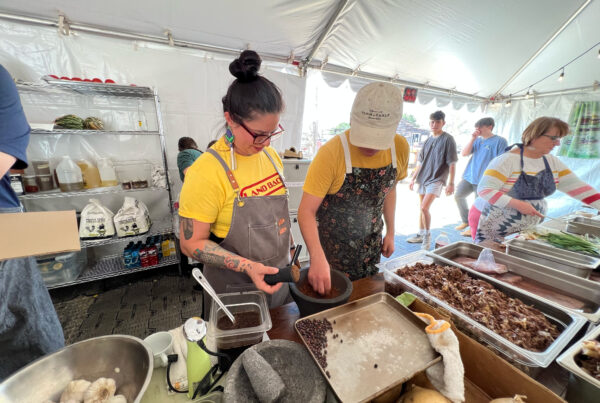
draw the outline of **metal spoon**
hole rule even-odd
[[[199,268],[194,268],[192,271],[192,275],[196,280],[209,294],[217,303],[220,307],[225,313],[232,323],[235,323],[235,318],[231,312],[227,308],[225,305],[217,295],[217,294],[208,281],[203,275]]]

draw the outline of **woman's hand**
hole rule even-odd
[[[382,252],[381,252],[384,257],[389,258],[393,253],[395,248],[394,241],[394,234],[392,233],[386,233],[386,234],[383,239],[382,244]]]
[[[308,274],[308,279],[310,284],[317,293],[323,295],[330,291],[331,287],[331,280],[330,267],[326,259],[322,257],[323,258],[311,259],[310,266]]]
[[[278,268],[263,265],[262,263],[247,261],[240,266],[244,267],[243,272],[247,274],[258,289],[267,293],[272,294],[278,291],[282,287],[282,283],[278,283],[272,286],[267,284],[264,280],[264,275],[269,274],[277,274],[279,270]]]
[[[508,205],[513,208],[517,210],[524,215],[530,215],[537,216],[543,218],[544,216],[535,209],[532,204],[526,201],[515,199],[513,198]]]
[[[409,190],[412,191],[414,190],[415,179],[414,178],[412,179],[411,180],[409,184]]]

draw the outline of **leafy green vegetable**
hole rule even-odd
[[[557,232],[549,232],[545,234],[536,233],[537,237],[544,240],[554,246],[568,250],[577,252],[581,252],[595,256],[600,256],[600,244],[597,239],[593,238],[583,237],[564,232],[559,233]]]

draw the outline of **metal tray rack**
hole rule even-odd
[[[384,269],[385,281],[395,283],[405,290],[410,292],[432,305],[440,307],[450,314],[455,324],[460,328],[466,330],[473,336],[498,351],[512,362],[521,365],[524,370],[531,374],[535,372],[534,368],[547,368],[575,336],[587,321],[583,316],[550,303],[545,300],[524,292],[506,283],[499,281],[475,271],[433,255],[427,256],[425,252],[411,254],[412,262],[405,256],[395,263],[395,259],[379,265]],[[518,346],[489,329],[455,308],[446,302],[432,295],[396,274],[394,270],[419,262],[426,262],[430,262],[454,266],[466,272],[472,277],[486,281],[510,297],[519,299],[526,304],[534,307],[541,311],[548,319],[562,329],[561,333],[549,347],[543,352],[530,351]]]
[[[326,379],[340,400],[344,402],[362,402],[369,401],[411,378],[414,374],[422,371],[441,360],[441,356],[432,349],[424,329],[427,325],[409,310],[387,293],[379,293],[296,320],[295,327],[304,344],[309,345],[298,330],[298,324],[305,321],[326,319],[333,324],[333,332],[327,334],[327,369],[322,368],[312,351],[308,349]],[[334,340],[333,333],[338,335]]]
[[[591,281],[545,266],[496,251],[492,251],[496,263],[505,264],[510,272],[558,290],[563,294],[586,303],[591,308],[592,312],[581,312],[577,310],[573,310],[594,323],[600,322],[600,283]],[[466,242],[457,242],[436,250],[431,253],[441,258],[450,259],[461,256],[477,259],[484,247]],[[538,295],[522,289],[517,285],[513,285],[523,292],[538,298],[544,298]],[[552,305],[559,302],[548,300]],[[470,267],[460,266],[470,271]],[[563,306],[563,308],[572,310],[568,307]],[[456,266],[458,263],[453,262]]]
[[[568,223],[566,227],[567,232],[582,235],[586,235],[586,234],[598,237],[600,237],[600,220],[594,220],[589,218],[581,217],[575,217],[568,220]]]
[[[517,239],[513,239],[506,242],[506,254],[514,256],[565,272],[584,278],[588,278],[593,270],[600,266],[600,258],[595,257],[554,247],[540,242]]]
[[[600,326],[598,326],[574,344],[557,359],[557,363],[570,372],[570,377],[567,388],[567,393],[566,398],[570,403],[596,402],[600,401],[600,380],[596,379],[576,364],[575,357],[582,351],[582,341],[589,340],[600,339]]]

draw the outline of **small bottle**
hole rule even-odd
[[[132,259],[132,252],[129,246],[128,244],[128,246],[124,248],[123,255],[124,265],[126,269],[131,269]]]
[[[145,267],[149,266],[148,251],[146,247],[145,246],[141,246],[139,254],[140,258],[141,267]]]
[[[174,236],[173,235],[169,235],[169,252],[171,256],[175,256],[176,254],[176,249],[175,245]]]
[[[437,249],[446,246],[450,244],[450,240],[445,232],[441,232],[435,240],[434,244],[434,248]]]
[[[140,267],[140,262],[139,249],[136,245],[132,245],[130,249],[131,251],[131,256],[130,269],[134,269],[135,268]]]
[[[162,258],[162,252],[161,235],[157,235],[153,237],[153,241],[156,249],[157,251],[157,259],[159,262]]]
[[[158,265],[158,254],[157,250],[154,245],[155,244],[150,244],[147,248],[149,266],[153,266]]]
[[[167,235],[165,235],[161,243],[162,255],[163,257],[167,257],[170,256],[170,244],[169,239]]]

